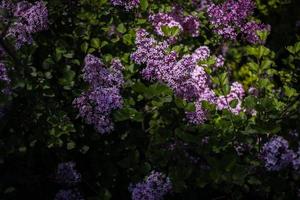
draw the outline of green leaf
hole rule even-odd
[[[71,150],[75,148],[76,146],[76,142],[75,144],[72,140],[71,142],[68,142],[67,145],[67,150]]]
[[[300,42],[297,42],[297,44],[296,42],[294,46],[288,46],[287,49],[290,53],[295,54],[299,52],[300,50]]]
[[[261,64],[261,70],[266,70],[272,67],[272,63],[273,64],[275,63],[273,61],[268,59],[264,59]]]
[[[148,7],[148,1],[146,0],[140,0],[140,6],[143,11],[146,11]]]
[[[143,113],[139,112],[133,108],[125,108],[115,111],[113,115],[115,120],[118,121],[123,121],[131,119],[131,120],[139,122],[143,121]]]
[[[266,30],[264,30],[262,31],[259,30],[257,31],[256,32],[259,37],[261,41],[266,41],[267,38],[269,34],[270,33]]]
[[[180,32],[180,31],[179,27],[175,26],[171,27],[167,26],[162,26],[161,28],[163,33],[164,33],[165,36],[169,37],[173,37],[177,36]]]
[[[207,110],[214,111],[216,108],[217,107],[213,104],[207,101],[202,101],[202,107]]]
[[[250,69],[251,71],[256,72],[257,72],[259,67],[257,63],[253,62],[249,62],[248,64],[247,62],[247,65]]]
[[[121,33],[125,33],[127,30],[124,24],[122,23],[117,26],[117,31]]]
[[[297,93],[296,89],[286,86],[284,86],[284,91],[285,95],[289,98],[297,95]]]
[[[71,88],[74,84],[74,79],[76,74],[75,71],[71,70],[71,68],[72,67],[68,66],[63,70],[63,75],[62,77],[58,79],[59,84],[65,87],[63,88],[66,89],[71,89]]]
[[[261,45],[261,46],[258,47],[258,58],[262,58],[264,56],[268,55],[270,52],[271,51],[267,48]]]
[[[246,50],[249,55],[252,55],[259,59],[260,59],[264,56],[265,56],[269,55],[271,51],[267,48],[261,45],[258,47],[247,47]]]
[[[237,105],[239,101],[237,100],[239,99],[235,99],[229,102],[230,106],[230,107],[235,108],[236,108]]]
[[[128,45],[128,46],[133,44],[134,41],[132,35],[130,34],[126,34],[123,36],[123,40],[124,44]]]
[[[85,42],[81,44],[81,49],[85,54],[87,52],[89,45],[87,42]]]
[[[91,46],[96,49],[99,49],[100,47],[100,43],[101,43],[99,38],[94,38],[92,39],[91,40]]]
[[[185,105],[185,110],[189,112],[194,112],[196,110],[195,105],[194,103],[187,103],[186,107]]]
[[[244,99],[243,104],[243,106],[246,108],[250,109],[254,109],[256,105],[256,98],[253,96],[248,96]]]

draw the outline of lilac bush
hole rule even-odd
[[[300,51],[298,13],[300,2],[293,0],[284,3],[277,0],[202,0],[180,1],[124,0],[63,1],[57,0],[0,0],[0,150],[0,193],[1,199],[46,199],[67,200],[100,199],[106,200],[117,199],[149,200],[186,199],[297,199],[300,181],[299,108],[299,71]]]

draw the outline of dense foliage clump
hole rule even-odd
[[[299,0],[192,0],[188,1],[120,0],[37,0],[0,0],[0,199],[11,200],[20,199],[91,200],[130,199],[134,200],[252,199],[300,199],[300,140],[299,136],[300,102],[299,90],[300,30]]]

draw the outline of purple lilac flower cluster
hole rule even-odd
[[[2,81],[6,83],[10,83],[11,80],[9,78],[7,72],[6,66],[2,63],[0,63],[0,81]]]
[[[242,85],[240,83],[236,82],[234,82],[233,84],[232,82],[230,93],[227,95],[218,97],[217,101],[216,102],[217,108],[220,110],[227,109],[231,111],[231,112],[235,114],[239,114],[242,110],[242,99],[244,98],[245,94],[245,92]],[[230,106],[230,102],[234,101],[232,100],[236,100],[238,101],[236,106],[234,108]]]
[[[63,162],[65,163],[60,163],[57,168],[56,175],[56,180],[61,184],[66,185],[70,185],[68,186],[74,185],[80,182],[81,180],[81,175],[75,168],[75,163],[73,162]]]
[[[84,200],[84,199],[78,190],[74,189],[68,189],[66,190],[60,190],[56,195],[54,199],[55,200]]]
[[[0,9],[4,10],[8,12],[10,12],[13,8],[14,6],[12,1],[10,0],[2,0],[0,3]],[[2,14],[1,17],[3,17]]]
[[[177,58],[177,53],[174,51],[167,53],[165,51],[168,46],[167,42],[158,42],[153,38],[149,37],[149,34],[144,30],[138,30],[136,40],[137,50],[130,56],[135,63],[139,64],[146,63],[146,68],[142,72],[143,77],[148,80],[157,80],[161,82],[165,83],[169,86],[175,91],[177,95],[183,97],[184,99],[191,100],[198,99],[207,87],[207,77],[203,68],[203,67],[197,65],[197,62],[208,58],[210,53],[208,47],[200,47],[191,55],[184,55],[179,61]]]
[[[274,136],[276,137],[271,138],[271,140],[264,144],[263,148],[261,153],[262,159],[265,163],[265,167],[270,171],[278,171],[286,167],[290,164],[293,163],[294,157],[295,159],[295,154],[289,147],[288,141],[283,138],[284,137],[278,136]]]
[[[128,11],[139,6],[140,0],[111,0],[111,4],[115,6],[120,6],[126,8],[124,9]]]
[[[0,79],[1,85],[3,85],[4,86],[2,90],[1,89],[2,94],[7,95],[9,95],[11,91],[10,88],[11,79],[8,76],[8,74],[6,66],[2,63],[0,63]]]
[[[3,1],[0,7],[10,12],[14,19],[12,20],[13,22],[9,28],[6,37],[11,37],[15,39],[16,45],[15,43],[16,48],[20,48],[23,44],[31,44],[33,41],[32,34],[45,30],[48,26],[48,11],[46,6],[43,1],[38,1],[34,3],[30,3],[26,1],[22,1],[15,4],[10,3],[12,2]]]
[[[154,26],[155,30],[158,35],[164,36],[165,34],[162,29],[165,26],[170,28],[175,27],[176,27],[181,31],[179,32],[183,31],[183,29],[182,25],[173,18],[170,14],[164,13],[156,13],[158,14],[153,14],[149,16],[149,20],[152,24]]]
[[[212,3],[208,6],[207,11],[210,23],[214,26],[214,31],[219,35],[227,39],[235,40],[239,34],[240,30],[243,37],[249,42],[254,44],[257,43],[263,43],[257,35],[257,31],[270,31],[270,26],[259,23],[252,21],[248,21],[249,16],[253,13],[255,6],[252,0],[227,0],[223,3],[217,4]]]
[[[132,200],[162,200],[165,195],[172,191],[172,185],[170,179],[163,174],[159,172],[152,171],[150,175],[147,177],[145,181],[136,184],[129,187],[129,191],[131,192],[132,196]]]
[[[131,55],[131,59],[138,64],[146,64],[146,67],[141,72],[144,78],[148,80],[156,80],[166,84],[174,91],[176,95],[188,101],[192,101],[196,102],[196,111],[187,113],[187,117],[190,123],[196,124],[200,124],[204,122],[206,118],[206,112],[202,109],[201,102],[205,100],[213,104],[217,104],[219,109],[229,109],[235,114],[241,112],[241,101],[244,95],[244,91],[241,85],[237,83],[233,83],[230,94],[226,96],[217,97],[212,89],[210,89],[209,82],[209,77],[203,68],[207,66],[203,64],[197,64],[201,61],[207,60],[210,56],[210,51],[208,47],[204,46],[199,47],[191,54],[184,55],[180,60],[175,50],[168,53],[166,51],[169,45],[167,42],[158,42],[145,31],[142,29],[136,32],[136,42],[137,50]],[[235,109],[229,107],[229,102],[237,98],[240,101]],[[219,68],[224,62],[220,56],[218,63]]]
[[[217,96],[215,95],[214,91],[208,88],[206,88],[204,92],[202,94],[201,98],[198,99],[195,103],[195,111],[193,112],[187,112],[186,114],[187,120],[188,118],[189,123],[197,125],[200,124],[204,123],[206,119],[207,112],[203,109],[202,105],[202,101],[206,101],[211,103],[214,104],[216,103]]]
[[[264,41],[261,40],[257,34],[257,31],[262,31],[264,30],[269,32],[271,30],[270,25],[266,25],[261,23],[258,23],[254,21],[249,21],[251,22],[248,22],[243,26],[241,30],[246,41],[247,41],[252,44],[258,44],[256,43],[262,44]]]
[[[81,117],[85,119],[86,123],[94,125],[95,129],[102,134],[108,133],[113,130],[113,124],[111,120],[110,115],[113,110],[120,109],[123,103],[122,97],[120,94],[120,89],[124,82],[122,72],[123,67],[119,59],[115,59],[113,60],[109,69],[104,67],[104,66],[100,59],[90,54],[85,57],[85,65],[83,69],[83,77],[86,82],[90,85],[90,89],[74,100],[73,103],[74,107],[78,109]]]
[[[223,67],[224,66],[225,58],[221,55],[219,55],[216,59],[215,67],[218,68]]]
[[[175,6],[172,12],[168,13],[161,13],[152,14],[149,16],[149,20],[152,24],[154,26],[155,30],[158,35],[164,36],[165,34],[162,29],[165,26],[170,28],[175,27],[177,27],[181,33],[182,32],[187,33],[193,37],[197,37],[199,34],[199,29],[200,25],[199,21],[196,17],[191,15],[187,16],[184,16],[183,11],[179,6]]]

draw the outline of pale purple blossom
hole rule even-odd
[[[224,65],[225,60],[223,56],[221,55],[219,55],[216,59],[215,67],[218,68],[225,66]]]
[[[266,25],[261,23],[258,23],[254,21],[249,21],[251,22],[247,22],[241,29],[243,36],[246,40],[247,41],[252,44],[262,44],[266,41],[261,40],[259,36],[258,35],[258,31],[265,31],[269,32],[271,28],[270,29],[270,25]]]
[[[42,1],[38,1],[33,4],[21,14],[20,15],[19,17],[22,17],[24,20],[28,30],[30,33],[34,33],[42,31],[47,29],[48,27],[48,11],[46,6],[44,2]]]
[[[271,141],[266,142],[262,148],[261,157],[264,162],[266,168],[270,171],[278,171],[286,167],[293,162],[293,160],[295,156],[294,152],[290,149],[289,150],[289,145],[287,140],[280,136],[275,136],[269,140]]]
[[[197,10],[205,10],[209,5],[210,0],[192,0],[193,5],[196,6]]]
[[[234,82],[233,84],[232,82],[230,93],[227,95],[219,96],[217,99],[216,104],[218,109],[220,110],[227,109],[233,113],[236,114],[238,114],[243,111],[242,105],[242,101],[245,95],[245,92],[242,85],[240,83],[236,82]],[[237,105],[233,108],[230,104],[233,100],[237,101]]]
[[[32,34],[42,31],[48,28],[48,11],[46,5],[43,1],[38,1],[34,3],[30,3],[26,1],[22,1],[15,4],[10,8],[13,13],[14,18],[13,22],[9,28],[6,37],[11,37],[15,39],[15,44],[16,48],[19,48],[25,44],[31,44],[33,41]]]
[[[195,102],[196,111],[192,112],[187,112],[187,118],[190,123],[195,124],[202,124],[206,119],[206,111],[202,109],[201,102],[205,100],[213,104],[217,104],[219,109],[228,109],[236,114],[242,110],[241,103],[244,95],[244,91],[241,85],[237,83],[233,83],[231,89],[231,93],[225,97],[217,97],[210,86],[210,77],[205,71],[206,64],[200,64],[210,58],[210,49],[206,46],[202,46],[198,48],[191,54],[183,55],[181,59],[175,51],[168,52],[166,49],[168,48],[169,44],[165,42],[159,42],[149,35],[145,30],[142,29],[137,31],[136,38],[136,44],[137,48],[135,52],[132,53],[131,58],[136,64],[145,64],[146,66],[141,73],[144,78],[148,80],[156,80],[169,86],[177,96],[182,98],[190,102]],[[238,100],[238,105],[234,108],[229,108],[229,102],[236,99]],[[223,57],[219,56],[219,65],[222,65],[224,61]]]
[[[252,14],[254,10],[255,6],[253,0],[227,0],[220,4],[216,4],[212,3],[208,6],[207,11],[208,17],[210,22],[213,26],[213,31],[219,35],[226,39],[236,40],[239,34],[248,42],[253,44],[260,43],[264,43],[259,38],[256,31],[270,31],[270,26],[254,22],[255,21],[249,21],[249,18]]]
[[[186,116],[188,120],[189,123],[197,125],[202,124],[204,123],[207,118],[207,112],[202,106],[202,101],[206,101],[212,104],[215,104],[217,98],[213,90],[206,88],[197,101],[196,103],[195,101],[195,111],[191,112],[186,112]]]
[[[194,16],[191,15],[189,16],[184,17],[184,18],[181,24],[183,28],[184,32],[185,32],[193,37],[195,37],[199,36],[200,23],[199,22],[198,18]]]
[[[110,0],[111,4],[115,6],[119,6],[125,8],[126,11],[128,11],[134,8],[137,8],[139,6],[140,0]]]
[[[124,83],[122,72],[123,67],[119,59],[115,59],[113,60],[110,68],[106,68],[99,58],[89,54],[85,59],[85,65],[83,69],[83,77],[86,82],[90,85],[90,89],[82,93],[82,95],[76,98],[73,102],[74,107],[79,110],[79,115],[85,120],[87,124],[93,125],[98,132],[102,134],[111,132],[113,129],[113,123],[110,116],[113,111],[122,108],[123,104],[123,100],[120,91],[121,88]]]
[[[81,181],[81,174],[75,169],[75,165],[76,166],[74,162],[65,162],[58,164],[58,165],[55,176],[56,180],[61,184],[70,186],[75,185]]]
[[[178,6],[174,6],[173,11],[169,13],[160,13],[152,14],[149,16],[149,20],[152,24],[155,30],[158,35],[165,36],[165,34],[163,30],[163,27],[167,27],[171,28],[176,26],[179,32],[179,33],[183,32],[193,37],[197,37],[199,34],[199,30],[200,24],[198,18],[192,15],[184,16],[182,9]]]
[[[242,156],[243,155],[251,149],[251,145],[243,143],[239,143],[241,142],[237,143],[234,145],[234,148],[238,156]]]
[[[129,191],[131,192],[132,200],[163,200],[164,196],[172,191],[172,184],[169,178],[167,177],[163,174],[159,172],[152,171],[148,177],[143,181],[134,185],[129,186]]]
[[[1,88],[1,93],[5,95],[9,95],[11,94],[11,90],[10,86],[11,80],[8,75],[8,71],[6,67],[3,63],[0,63],[0,78],[1,86],[2,84],[3,88]]]
[[[176,27],[181,31],[183,30],[182,25],[177,21],[169,14],[165,13],[156,13],[158,14],[153,14],[149,16],[149,20],[152,24],[154,26],[155,30],[158,35],[164,36],[165,34],[163,31],[163,27],[170,27],[168,28]]]
[[[68,189],[66,190],[60,190],[56,195],[54,199],[55,200],[84,200],[83,196],[80,193],[77,189]]]
[[[252,95],[256,97],[257,97],[259,93],[258,89],[252,86],[248,89],[248,94]]]

